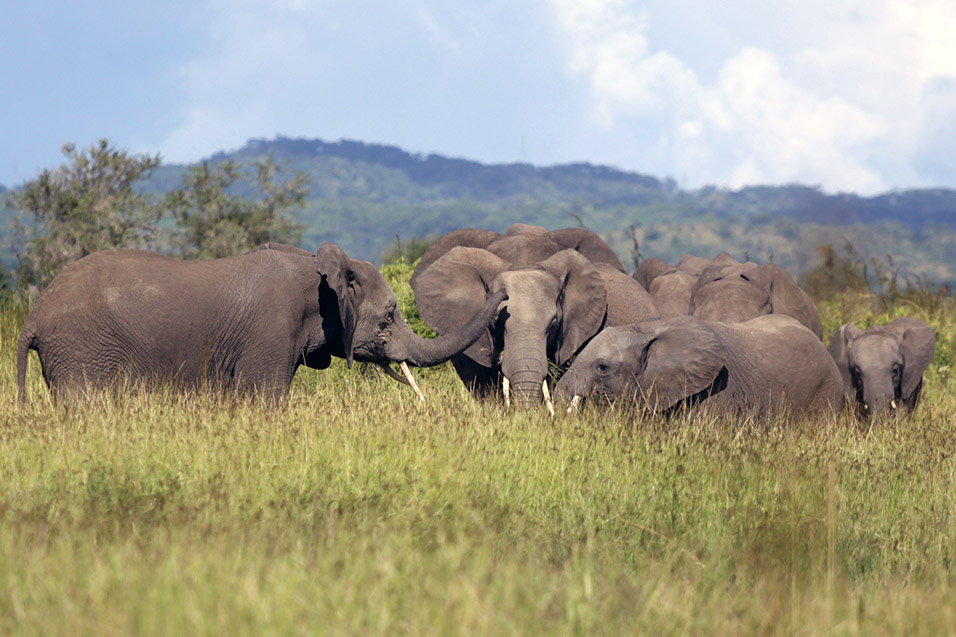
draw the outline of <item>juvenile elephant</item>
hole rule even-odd
[[[437,239],[424,253],[411,278],[413,284],[418,275],[428,269],[431,265],[454,247],[467,247],[484,249],[514,265],[530,265],[544,260],[562,250],[571,249],[579,252],[595,264],[604,263],[621,272],[625,272],[623,265],[608,244],[595,233],[581,228],[571,228],[548,231],[543,227],[517,223],[509,227],[504,235],[493,231],[474,228],[454,230]]]
[[[462,320],[459,328],[438,339],[421,339],[407,326],[388,283],[373,264],[349,258],[338,246],[326,243],[315,253],[273,243],[241,256],[203,261],[179,261],[156,253],[137,250],[109,250],[92,254],[66,267],[39,298],[24,325],[19,344],[17,364],[19,401],[23,404],[28,350],[37,350],[44,378],[54,396],[108,384],[121,376],[140,383],[171,382],[188,386],[208,385],[245,392],[260,391],[272,397],[285,396],[299,364],[320,370],[329,366],[332,356],[376,363],[387,368],[389,361],[424,366],[439,364],[472,344],[486,329],[505,293],[489,294],[486,303],[475,306],[475,316]]]
[[[502,386],[507,401],[509,388],[513,388],[517,404],[527,406],[548,399],[546,381],[550,361],[562,367],[605,324],[608,296],[602,271],[608,276],[613,298],[626,297],[626,291],[617,284],[633,284],[625,274],[605,264],[597,267],[576,250],[563,250],[537,263],[526,265],[515,265],[484,249],[458,246],[453,248],[413,279],[412,284],[420,313],[426,323],[442,334],[456,331],[488,296],[503,290],[510,297],[501,307],[497,320],[481,338],[452,361],[463,383],[479,398],[489,396]],[[615,315],[626,316],[640,312],[639,304],[615,309]]]
[[[935,348],[935,330],[920,320],[910,317],[899,317],[884,327],[872,326],[865,331],[854,325],[844,324],[832,337],[828,349],[843,377],[846,401],[856,406],[859,413],[865,417],[881,414],[888,408],[913,410],[920,397],[924,373],[933,359]]]
[[[556,387],[556,398],[576,404],[584,397],[636,401],[660,412],[700,403],[721,412],[741,412],[762,415],[784,408],[792,413],[838,411],[843,405],[842,379],[839,371],[820,340],[807,328],[789,316],[769,315],[734,324],[705,321],[693,316],[675,317],[602,330],[581,352]]]

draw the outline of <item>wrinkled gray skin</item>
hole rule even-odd
[[[575,352],[605,324],[628,323],[658,315],[648,294],[625,273],[610,247],[594,233],[579,229],[548,231],[541,227],[513,224],[505,235],[481,229],[459,229],[438,239],[423,256],[410,281],[424,322],[442,334],[455,330],[491,292],[505,289],[510,299],[501,308],[497,321],[485,336],[452,361],[463,383],[480,399],[498,392],[504,375],[509,379],[518,406],[528,406],[540,402],[549,362],[565,366]]]
[[[636,269],[632,276],[650,295],[662,318],[691,314],[690,313],[692,295],[701,274],[710,266],[741,265],[727,253],[722,253],[712,260],[690,255],[683,256],[675,266],[670,266],[661,259],[656,257],[644,260]]]
[[[603,330],[581,352],[556,387],[555,400],[566,401],[576,396],[607,401],[621,400],[634,401],[661,413],[700,403],[719,412],[738,412],[761,415],[784,409],[794,413],[839,411],[843,404],[843,386],[840,373],[821,342],[811,331],[789,316],[769,315],[734,324],[705,321],[691,316],[673,317]]]
[[[866,417],[881,415],[890,411],[914,409],[920,397],[924,372],[932,361],[935,349],[935,330],[920,320],[910,317],[900,317],[884,327],[872,326],[865,331],[854,325],[844,324],[832,337],[828,349],[843,377],[846,403],[854,405],[861,416]]]
[[[462,321],[491,294],[504,289],[510,298],[501,306],[497,320],[484,336],[452,361],[464,384],[480,399],[498,392],[503,376],[509,380],[518,406],[536,405],[542,399],[542,384],[548,374],[549,361],[562,367],[605,324],[608,298],[625,297],[633,282],[623,273],[602,263],[597,267],[575,250],[563,250],[538,263],[522,266],[514,265],[481,248],[454,247],[419,275],[413,283],[418,308],[425,322],[442,334],[459,329]],[[615,309],[614,316],[621,321],[654,311],[627,297],[626,303]],[[602,275],[608,277],[608,292]]]
[[[28,351],[37,350],[44,378],[53,395],[78,394],[88,387],[103,387],[122,376],[136,383],[170,382],[187,386],[209,386],[246,393],[257,391],[274,398],[285,396],[298,365],[319,369],[328,367],[333,356],[385,365],[392,361],[424,366],[439,364],[473,343],[485,330],[503,296],[493,296],[457,331],[439,339],[421,339],[410,330],[396,305],[393,291],[373,264],[349,258],[337,245],[323,244],[316,254],[281,244],[269,244],[242,256],[204,261],[180,261],[152,252],[133,250],[109,250],[93,254],[68,266],[39,298],[24,324],[18,351],[18,393],[22,404]]]
[[[625,272],[623,265],[608,244],[596,234],[585,229],[571,228],[548,231],[543,227],[517,223],[509,227],[504,235],[493,231],[474,228],[455,230],[444,235],[431,244],[422,257],[411,278],[413,285],[417,276],[454,247],[468,247],[485,249],[514,265],[530,265],[544,260],[562,250],[571,249],[581,253],[594,264],[605,263],[620,271]]]
[[[725,252],[708,262],[700,257],[684,256],[677,266],[671,267],[659,259],[649,259],[640,265],[633,276],[648,292],[663,317],[689,314],[709,321],[740,322],[768,314],[780,314],[791,316],[809,328],[822,340],[822,323],[812,300],[793,280],[785,270],[773,264],[758,265],[752,262],[739,263]]]

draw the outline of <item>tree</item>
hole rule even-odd
[[[9,195],[10,205],[21,214],[14,222],[13,233],[19,246],[17,272],[21,285],[34,284],[43,288],[68,264],[93,252],[114,247],[152,248],[156,242],[156,227],[160,214],[147,197],[133,188],[134,184],[146,178],[161,161],[158,155],[130,155],[113,147],[105,138],[83,150],[77,150],[74,144],[68,143],[61,148],[68,162],[57,169],[42,171],[36,179],[26,183],[21,191]]]
[[[269,241],[297,243],[301,237],[302,227],[287,216],[287,210],[303,204],[308,192],[306,176],[302,172],[284,182],[276,182],[278,168],[271,155],[266,160],[254,162],[256,195],[249,197],[236,194],[240,180],[248,181],[244,168],[231,160],[211,164],[207,162],[192,168],[182,188],[166,195],[166,206],[174,217],[179,228],[172,240],[174,251],[180,256],[188,258],[216,258],[234,255]]]

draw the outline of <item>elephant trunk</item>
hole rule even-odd
[[[583,395],[584,393],[575,370],[569,370],[558,382],[555,387],[554,396],[555,402],[560,403],[564,403],[570,401],[576,396]]]
[[[899,387],[888,381],[879,382],[872,380],[863,385],[861,409],[865,417],[878,417],[886,413],[890,410],[895,410],[903,403],[899,396]]]
[[[488,296],[486,301],[465,325],[457,331],[432,339],[422,338],[413,332],[400,312],[396,312],[396,324],[392,337],[386,345],[386,354],[389,360],[396,362],[402,362],[421,367],[433,366],[441,363],[460,353],[471,345],[482,335],[496,315],[498,305],[508,298],[504,289]]]
[[[502,372],[509,379],[514,402],[520,408],[534,407],[542,401],[542,385],[547,377],[548,367],[546,353],[546,343],[543,335],[536,331],[520,332],[506,334],[504,353],[502,363]],[[516,347],[508,348],[513,343]]]

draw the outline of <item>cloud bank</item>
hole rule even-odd
[[[742,15],[695,2],[678,3],[672,8],[720,33],[739,34],[719,62],[716,77],[703,80],[691,61],[669,52],[667,36],[656,38],[661,44],[652,47],[656,19],[666,20],[667,8],[650,3],[643,11],[621,0],[553,0],[552,7],[569,44],[567,71],[585,82],[590,90],[594,123],[628,141],[647,139],[640,130],[654,127],[658,132],[653,147],[637,149],[632,158],[649,153],[693,187],[712,182],[737,187],[749,184],[797,182],[820,185],[827,189],[874,193],[902,184],[954,183],[953,154],[941,135],[956,136],[956,6],[950,2],[886,0],[840,3],[811,0],[794,7],[791,3],[765,2],[750,15],[760,27],[762,38],[748,32]],[[777,45],[773,51],[758,41]]]

